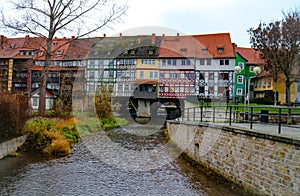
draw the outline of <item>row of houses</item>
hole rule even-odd
[[[264,63],[260,57],[258,52],[250,48],[242,48],[232,43],[229,33],[219,33],[215,34],[193,35],[180,35],[168,36],[164,35],[158,36],[154,34],[150,35],[125,36],[121,34],[117,37],[100,37],[75,39],[75,37],[67,38],[56,38],[52,40],[52,51],[47,84],[47,98],[59,98],[68,104],[72,103],[72,97],[82,101],[87,96],[92,96],[95,91],[104,85],[112,91],[114,96],[121,97],[129,97],[133,96],[138,99],[161,99],[184,98],[188,96],[208,97],[212,99],[230,99],[234,100],[245,99],[247,94],[251,98],[257,96],[262,97],[274,90],[272,84],[267,73],[263,71],[260,77],[255,77],[255,85],[250,84],[251,88],[247,91],[247,83],[250,77],[254,76],[254,67],[259,66],[263,68]],[[41,80],[41,73],[45,64],[45,49],[46,42],[45,38],[27,36],[20,38],[7,38],[1,34],[0,49],[0,87],[2,91],[21,92],[31,94],[33,107],[38,107],[38,91]],[[299,83],[292,87],[292,99],[296,99],[300,94]],[[285,103],[285,91],[279,93],[281,103]],[[242,71],[238,74],[234,72],[236,66],[240,66]]]

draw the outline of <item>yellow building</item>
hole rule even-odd
[[[285,78],[282,74],[278,77],[276,86],[276,88],[274,82],[273,77],[272,75],[265,71],[264,71],[256,77],[255,80],[254,90],[256,99],[257,98],[273,98],[274,96],[274,92],[277,92],[277,101],[281,104],[286,104],[286,93]],[[295,102],[297,93],[296,92],[296,88],[297,84],[293,83],[290,88],[290,92],[291,102]]]

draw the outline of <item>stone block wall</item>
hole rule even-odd
[[[300,140],[282,137],[278,135],[269,135],[236,127],[220,126],[188,122],[186,124],[177,122],[168,122],[167,126],[170,137],[172,141],[185,151],[185,153],[197,162],[223,176],[227,179],[242,186],[248,190],[259,194],[274,195],[300,195]]]
[[[27,135],[23,135],[25,136],[21,136],[10,140],[5,142],[0,143],[0,159],[1,159],[6,156],[13,152],[15,152],[18,148],[20,146],[24,143],[27,137]]]

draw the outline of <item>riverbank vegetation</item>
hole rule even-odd
[[[40,152],[46,155],[54,156],[58,156],[65,155],[69,154],[74,144],[78,142],[80,138],[76,128],[75,122],[73,118],[67,119],[37,119],[29,120],[26,124],[23,130],[24,134],[28,134],[28,138],[24,146],[23,145],[23,150]]]
[[[0,134],[0,142],[2,142],[13,138],[22,135],[22,129],[27,120],[30,118],[30,110],[29,101],[27,96],[23,94],[12,94],[8,92],[0,92]]]
[[[60,102],[54,105],[53,110],[46,111],[50,116],[41,118],[36,116],[30,109],[28,96],[24,95],[16,95],[8,93],[0,93],[0,133],[0,142],[5,141],[24,134],[29,135],[25,143],[21,148],[22,151],[38,152],[50,156],[62,156],[70,154],[72,147],[79,141],[81,137],[95,133],[101,129],[106,130],[122,126],[128,123],[128,121],[122,118],[115,117],[112,112],[111,93],[108,89],[104,88],[95,94],[95,105],[93,117],[84,118],[84,116],[88,116],[85,112],[75,118],[72,114],[71,109],[65,110]]]

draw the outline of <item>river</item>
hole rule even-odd
[[[204,175],[196,169],[187,161],[180,157],[176,158],[156,167],[141,167],[136,170],[130,166],[140,164],[144,158],[138,154],[132,162],[124,160],[124,165],[122,159],[133,159],[127,153],[125,157],[119,155],[120,151],[110,150],[101,146],[102,151],[115,159],[105,159],[94,152],[93,145],[97,140],[95,147],[101,142],[104,132],[100,132],[94,135],[86,137],[80,142],[74,146],[70,155],[65,157],[48,160],[35,154],[27,154],[14,158],[10,157],[0,160],[0,195],[211,195],[215,196],[222,195],[242,195],[224,184],[218,183]],[[105,132],[105,133],[114,143],[118,143],[124,149],[129,149],[129,152],[144,152],[155,149],[166,145],[166,141],[161,130],[157,131],[152,132],[153,129],[157,130],[159,127],[152,125],[143,125],[135,124]],[[151,134],[140,135],[148,130]]]

